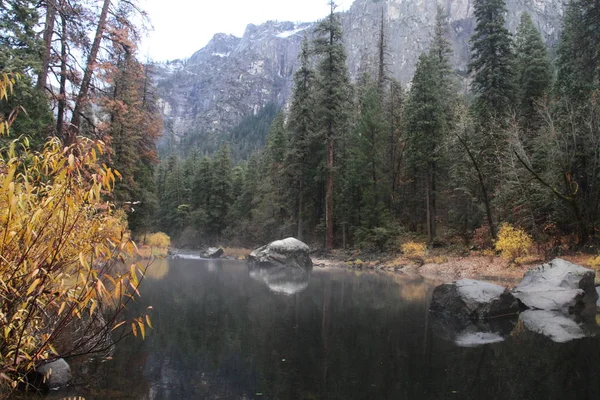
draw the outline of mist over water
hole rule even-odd
[[[119,343],[113,361],[84,361],[74,388],[59,394],[72,393],[91,399],[466,399],[600,399],[600,341],[594,337],[560,343],[528,331],[517,320],[505,322],[502,335],[478,332],[477,327],[454,327],[427,311],[431,295],[436,283],[417,276],[395,275],[316,268],[306,276],[293,275],[289,284],[284,283],[286,274],[250,273],[244,262],[183,259],[156,260],[150,268],[142,289],[142,297],[130,311],[135,315],[151,304],[153,328],[145,340],[129,340]]]

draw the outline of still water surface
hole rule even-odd
[[[179,259],[157,260],[151,267],[142,288],[142,298],[130,311],[135,314],[152,304],[153,329],[145,340],[128,340],[119,344],[111,362],[87,361],[78,367],[78,383],[68,391],[54,394],[51,399],[73,393],[91,399],[173,400],[188,399],[571,399],[600,399],[600,340],[587,338],[560,344],[521,328],[514,321],[504,341],[475,347],[459,347],[446,326],[427,311],[432,291],[436,283],[419,277],[315,268],[304,283],[302,277],[249,272],[244,262]]]

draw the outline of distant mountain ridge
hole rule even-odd
[[[215,142],[245,117],[254,114],[268,104],[284,105],[291,95],[298,54],[303,34],[311,37],[315,23],[299,23],[270,21],[260,25],[249,24],[242,38],[219,33],[203,48],[194,53],[187,61],[175,61],[156,65],[159,96],[162,100],[165,122],[165,137],[175,143],[191,135],[198,135]],[[363,71],[375,71],[377,47],[380,24],[383,15],[388,54],[387,65],[388,73],[406,85],[412,77],[418,57],[428,46],[435,19],[437,0],[356,0],[348,11],[341,13],[349,72],[354,79]],[[561,0],[507,0],[507,26],[511,32],[515,31],[522,13],[529,12],[546,42],[551,46],[557,43],[564,6]],[[453,65],[459,73],[466,75],[470,51],[470,39],[475,26],[472,0],[446,0],[441,2],[448,15],[449,28],[448,37],[454,50]]]

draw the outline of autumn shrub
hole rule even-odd
[[[145,244],[155,247],[166,248],[170,246],[171,242],[171,241],[170,237],[166,234],[162,232],[157,232],[148,235],[145,240]]]
[[[600,268],[600,255],[599,255],[595,257],[591,257],[588,261],[589,266],[592,268],[596,269]]]
[[[33,369],[43,360],[104,350],[111,331],[121,325],[120,336],[130,333],[145,335],[145,327],[150,323],[146,316],[137,317],[126,325],[120,314],[137,291],[141,276],[135,264],[119,274],[115,269],[121,256],[133,252],[134,246],[129,237],[125,220],[106,199],[113,189],[118,173],[102,164],[99,159],[104,149],[103,143],[80,138],[75,145],[66,147],[56,138],[49,139],[41,152],[30,151],[27,138],[20,138],[0,150],[0,386],[16,387],[24,374]],[[0,97],[6,98],[10,91],[12,77],[0,75]],[[9,134],[11,120],[2,120],[0,132],[5,136]],[[80,332],[78,337],[71,337],[76,329]]]
[[[493,239],[490,233],[489,225],[485,224],[474,230],[470,243],[473,247],[479,250],[491,249],[494,245]]]
[[[425,256],[426,248],[425,243],[419,242],[409,241],[401,245],[401,249],[404,255],[408,257],[419,257],[421,258]]]
[[[525,231],[519,228],[516,228],[509,224],[503,224],[498,234],[498,238],[495,243],[495,249],[501,252],[502,257],[512,262],[519,262],[520,259],[528,255],[530,247],[533,245],[533,240]]]

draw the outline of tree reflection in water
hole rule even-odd
[[[86,365],[90,372],[79,377],[78,394],[88,399],[351,399],[571,399],[600,398],[600,348],[598,338],[586,338],[560,344],[513,324],[502,342],[464,348],[455,345],[456,334],[443,331],[427,310],[434,284],[416,276],[392,275],[314,268],[306,286],[293,276],[291,287],[302,288],[280,293],[261,279],[251,279],[245,263],[228,261],[205,261],[179,259],[160,261],[143,285],[141,299],[130,312],[136,313],[150,305],[154,307],[153,328],[146,341],[132,340],[120,344],[112,361]],[[276,288],[284,282],[278,278]]]

